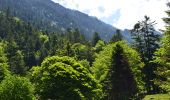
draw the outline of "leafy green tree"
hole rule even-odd
[[[76,43],[71,46],[73,47],[71,47],[74,53],[76,59],[81,60],[87,59],[87,56],[88,50],[87,46],[79,43]]]
[[[51,99],[67,100],[69,97],[69,100],[73,100],[90,99],[88,100],[99,99],[100,97],[100,92],[101,92],[99,83],[97,82],[87,69],[78,63],[73,59],[69,57],[63,57],[53,56],[47,58],[42,62],[41,66],[35,67],[33,67],[31,75],[31,78],[34,83],[36,86],[36,91],[42,100]]]
[[[59,47],[57,50],[57,55],[61,56],[65,56],[74,57],[75,55],[74,49],[72,48],[72,44],[67,41],[63,43],[63,47]],[[77,44],[76,42],[75,44]]]
[[[120,30],[116,30],[116,31],[115,35],[114,33],[110,41],[112,43],[113,42],[117,42],[123,40],[123,35],[122,35]]]
[[[142,69],[144,65],[141,61],[141,59],[138,53],[127,45],[125,42],[120,41],[113,44],[110,44],[105,47],[104,50],[99,53],[96,58],[92,68],[91,69],[95,77],[103,86],[103,91],[104,91],[103,95],[105,98],[106,99],[113,99],[112,96],[114,97],[117,95],[118,97],[118,94],[122,96],[123,97],[119,100],[125,99],[126,100],[128,98],[128,99],[132,98],[129,96],[131,96],[134,98],[142,96],[140,95],[144,93],[145,93],[144,83],[142,80],[142,74],[141,69]],[[122,89],[125,85],[124,92]],[[109,96],[109,94],[114,94],[111,96]],[[129,87],[126,86],[130,83]],[[118,44],[120,47],[121,48],[117,47]],[[134,87],[130,85],[134,84]],[[127,98],[123,98],[124,96],[127,97]],[[116,57],[120,57],[121,58],[116,58]],[[117,91],[116,88],[119,88]],[[133,87],[133,89],[129,89]],[[119,78],[122,77],[122,79]],[[130,79],[127,78],[130,77]]]
[[[92,46],[95,46],[100,39],[101,41],[100,35],[99,37],[99,33],[95,32],[93,36],[92,42]]]
[[[4,51],[4,46],[5,44],[4,43],[0,43],[0,83],[4,78],[4,77],[8,75],[10,72],[8,70],[8,60]]]
[[[101,51],[102,51],[106,44],[103,42],[105,41],[99,40],[93,49],[94,49],[95,52],[98,53]]]
[[[89,70],[90,70],[90,66],[91,68],[90,63],[90,62],[86,60],[82,60],[77,63],[79,63],[83,66]]]
[[[155,52],[155,56],[154,63],[156,63],[157,67],[157,70],[155,71],[157,75],[157,79],[155,79],[155,84],[157,84],[162,90],[162,92],[170,93],[170,18],[168,17],[163,19],[165,20],[164,21],[167,25],[166,30],[163,35],[163,37],[161,43],[161,47]],[[170,10],[166,11],[167,15],[170,16],[170,11],[168,11]],[[167,4],[170,9],[170,3]]]
[[[36,59],[36,62],[39,62],[35,65],[39,65],[43,60],[47,55],[48,57],[48,55],[50,51],[48,48],[50,48],[49,37],[41,32],[38,33],[38,38],[40,38],[36,41],[41,43],[39,43],[39,44],[34,47],[38,46],[37,50],[36,51],[35,49],[36,53],[33,53]]]
[[[155,69],[154,65],[151,61],[153,60],[154,53],[159,46],[159,38],[160,38],[159,34],[157,34],[154,28],[155,22],[155,21],[152,22],[148,16],[145,16],[143,21],[139,22],[136,24],[135,25],[133,30],[132,31],[132,36],[134,40],[134,44],[133,44],[137,51],[140,53],[142,60],[145,64],[145,65],[142,72],[144,73],[145,77],[143,77],[144,80],[146,84],[147,92],[149,93],[153,93],[157,92],[157,86],[154,84],[153,79],[157,76],[154,73]]]
[[[23,77],[13,76],[8,76],[1,82],[0,87],[0,100],[35,100],[34,92],[34,88],[32,84],[31,84],[29,80]]]

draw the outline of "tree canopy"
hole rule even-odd
[[[103,84],[104,89],[106,93],[103,94],[108,95],[108,92],[110,89],[110,87],[112,88],[112,86],[110,83],[110,81],[115,84],[122,84],[124,83],[116,83],[121,79],[113,80],[115,79],[111,80],[110,78],[112,75],[116,78],[119,78],[114,75],[115,74],[110,74],[110,72],[122,74],[118,72],[117,73],[116,68],[117,68],[121,67],[123,72],[123,64],[122,66],[120,65],[124,63],[117,64],[119,63],[117,62],[121,62],[121,59],[123,60],[124,58],[118,59],[120,58],[113,58],[114,54],[116,57],[116,53],[118,53],[117,48],[118,50],[117,46],[118,44],[123,51],[121,53],[122,56],[123,54],[126,59],[126,63],[127,61],[128,65],[126,65],[127,69],[129,69],[131,76],[133,72],[133,76],[132,80],[134,79],[135,82],[137,87],[137,91],[135,95],[133,95],[133,96],[141,94],[145,92],[144,83],[142,80],[142,76],[141,69],[142,69],[144,65],[141,61],[141,59],[138,53],[127,45],[125,42],[121,41],[122,42],[119,42],[107,45],[101,53],[100,51],[100,53],[95,60],[95,62],[93,64],[92,71],[96,79],[102,84]],[[117,91],[116,89],[115,93]],[[126,73],[121,73],[124,74]],[[119,67],[116,67],[117,66]],[[115,83],[114,82],[115,80]],[[108,87],[108,90],[107,89]]]
[[[6,76],[4,80],[1,82],[0,87],[0,100],[36,100],[35,96],[34,95],[34,86],[32,84],[27,78],[16,76],[15,75],[13,76],[9,75],[11,76]]]
[[[78,63],[72,58],[68,57],[64,57],[52,56],[53,57],[48,57],[42,62],[41,66],[33,67],[31,75],[31,78],[33,82],[36,86],[36,91],[40,96],[41,99],[59,99],[66,100],[69,98],[70,100],[81,99],[95,99],[100,98],[100,92],[101,92],[100,88],[101,86],[100,85],[90,73],[87,69]]]
[[[155,53],[155,58],[153,62],[157,64],[157,70],[155,72],[157,76],[157,79],[155,79],[155,84],[156,84],[162,89],[161,93],[162,92],[170,93],[170,18],[168,17],[163,19],[165,20],[164,21],[167,25],[166,29],[163,35],[163,37],[161,41],[161,46]],[[168,11],[170,10],[166,11],[167,15],[170,16],[170,11]],[[170,9],[170,3],[167,4]]]

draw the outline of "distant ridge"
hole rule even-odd
[[[78,28],[82,34],[83,33],[86,37],[86,38],[91,39],[95,31],[96,32],[100,33],[101,38],[107,41],[111,38],[114,33],[116,32],[117,28],[114,27],[101,21],[94,17],[88,16],[88,15],[75,10],[72,10],[64,7],[59,4],[54,2],[50,0],[0,0],[0,10],[5,10],[9,7],[11,11],[12,15],[16,16],[24,20],[24,21],[32,23],[32,24],[41,29],[51,31],[57,31],[62,32],[69,28]]]

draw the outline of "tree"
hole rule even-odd
[[[104,93],[103,92],[103,97],[104,95],[105,99],[113,99],[114,96],[115,100],[120,100],[124,99],[126,100],[132,98],[140,97],[145,91],[144,84],[142,80],[142,75],[141,70],[143,66],[143,64],[139,55],[136,51],[129,47],[125,42],[121,41],[119,42],[113,43],[106,46],[103,51],[100,52],[95,60],[91,69],[96,79],[102,84]],[[122,97],[122,98],[118,98],[121,97],[117,95],[121,95]],[[126,86],[130,83],[129,87]],[[124,92],[122,88],[122,87],[124,87]],[[134,87],[132,86],[131,85],[134,84]],[[132,77],[129,79],[127,78]],[[127,98],[123,98],[123,97],[126,97]],[[129,89],[132,88],[133,87],[133,89]],[[117,98],[115,97],[118,96]]]
[[[74,52],[74,55],[77,60],[83,60],[89,58],[87,56],[88,50],[87,46],[79,43],[76,43],[71,46],[73,47],[71,47]]]
[[[0,43],[0,83],[4,78],[5,76],[9,75],[10,72],[8,70],[8,60],[4,51],[4,46],[5,44],[4,43]]]
[[[68,42],[67,41],[66,48],[66,56],[71,56],[69,57],[73,56],[73,51],[71,47],[71,44]]]
[[[136,95],[137,91],[137,82],[135,80],[134,76],[132,72],[132,70],[129,65],[128,59],[125,54],[124,56],[124,51],[122,47],[120,46],[122,45],[116,44],[115,49],[114,53],[113,51],[112,60],[112,65],[110,69],[110,74],[109,72],[110,76],[111,88],[109,95],[109,100],[129,100],[131,99]]]
[[[32,84],[31,84],[29,80],[23,77],[13,76],[8,76],[1,82],[0,87],[0,99],[3,100],[35,100],[34,92],[34,88]]]
[[[114,33],[110,41],[111,42],[117,42],[123,40],[123,37],[120,30],[116,30],[116,31],[115,35]]]
[[[73,59],[69,57],[63,57],[53,56],[47,58],[42,62],[41,66],[35,67],[33,67],[31,77],[32,80],[36,86],[36,91],[40,97],[40,99],[46,100],[47,99],[56,99],[67,100],[69,97],[69,100],[92,99],[99,99],[99,95],[101,91],[100,89],[100,85],[94,78],[87,69],[78,63]]]
[[[163,19],[164,21],[167,25],[166,30],[163,35],[162,41],[161,42],[161,46],[155,53],[155,58],[153,62],[156,63],[157,67],[157,70],[155,71],[157,75],[157,79],[155,79],[154,83],[155,81],[155,85],[156,84],[160,87],[162,91],[160,92],[163,92],[170,93],[170,18],[168,17]],[[170,16],[170,11],[168,11],[170,10],[166,11],[167,15]],[[170,9],[170,3],[167,4]]]
[[[93,49],[94,49],[95,52],[98,53],[101,51],[102,51],[106,44],[103,42],[105,41],[99,40]]]
[[[158,41],[159,43],[159,38],[160,38],[159,34],[157,34],[154,28],[155,23],[156,25],[155,21],[152,22],[148,16],[143,17],[146,18],[143,21],[139,22],[134,25],[134,29],[132,31],[132,39],[134,39],[134,44],[133,44],[135,47],[140,53],[143,61],[147,63],[152,60],[154,53],[154,52],[159,46]]]
[[[96,31],[93,36],[92,42],[92,46],[95,46],[100,39],[101,41],[101,39],[98,33]]]
[[[11,15],[10,16],[11,12],[9,6],[6,11],[6,18],[9,19]]]
[[[13,42],[7,44],[6,50],[7,52],[7,56],[9,60],[9,67],[11,72],[15,74],[22,75],[26,74],[26,68],[24,60],[24,57],[22,51],[18,50],[19,47],[18,47],[17,43],[13,41]]]
[[[69,40],[70,43],[85,43],[86,42],[85,37],[83,34],[81,34],[78,28],[74,29],[67,29],[66,37],[68,41]]]
[[[26,74],[26,70],[27,70],[25,65],[24,58],[22,51],[18,50],[15,55],[15,57],[14,55],[11,59],[13,60],[11,61],[12,63],[11,71],[15,74],[21,75],[25,75]]]
[[[143,72],[145,75],[145,77],[143,78],[146,84],[147,89],[148,93],[155,93],[157,90],[157,86],[155,86],[154,82],[152,80],[156,77],[154,73],[155,67],[152,65],[155,65],[151,62],[153,59],[154,53],[159,46],[159,38],[160,38],[159,34],[157,34],[154,28],[155,22],[155,21],[152,22],[148,16],[145,16],[143,21],[139,22],[136,24],[135,25],[133,30],[132,31],[132,36],[134,40],[134,44],[133,44],[136,49],[141,55],[142,60],[145,64],[144,69],[143,67]]]

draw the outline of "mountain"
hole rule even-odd
[[[20,18],[27,22],[28,22],[43,30],[54,31],[58,31],[63,32],[67,30],[69,28],[77,28],[79,29],[81,33],[85,34],[85,36],[89,39],[91,39],[94,33],[94,32],[98,32],[102,38],[103,39],[106,41],[107,41],[111,38],[112,34],[114,34],[117,29],[117,28],[114,27],[101,21],[96,18],[80,12],[75,10],[68,9],[62,6],[61,5],[50,0],[0,0],[0,10],[4,11],[8,9],[9,8],[11,14]]]

